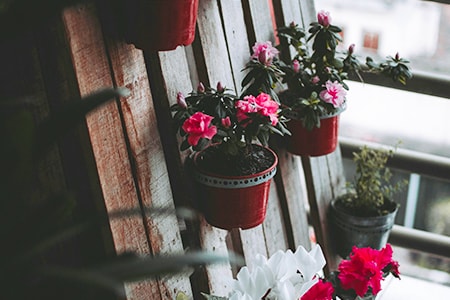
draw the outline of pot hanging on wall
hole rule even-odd
[[[188,45],[194,42],[198,4],[198,0],[129,0],[124,7],[126,16],[125,33],[125,38],[128,43],[132,43],[138,48],[144,50],[166,51],[175,49],[178,45]]]
[[[273,164],[265,170],[255,174],[240,176],[227,176],[203,170],[199,165],[198,160],[202,152],[197,153],[194,158],[194,175],[195,181],[199,183],[200,193],[201,191],[200,209],[204,215],[207,222],[216,227],[228,230],[235,228],[247,229],[255,227],[263,223],[266,215],[271,180],[275,174],[278,161],[277,155],[270,148],[263,147],[268,150],[273,157]]]
[[[303,120],[297,117],[296,116],[295,112],[287,117],[291,118],[287,125],[288,129],[292,135],[287,137],[288,142],[287,149],[291,154],[306,156],[322,156],[334,152],[338,143],[338,135],[339,121],[340,113],[345,109],[341,109],[335,114],[321,117],[320,122],[320,127],[315,127],[309,131],[303,124]]]
[[[332,200],[330,207],[329,215],[330,217],[330,228],[335,250],[342,258],[346,258],[350,253],[353,246],[362,247],[370,247],[376,249],[381,249],[386,245],[391,230],[393,226],[398,209],[398,205],[392,202],[392,209],[388,214],[374,217],[363,217],[351,215],[338,206],[336,204],[336,200]]]

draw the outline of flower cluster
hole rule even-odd
[[[298,299],[304,294],[313,286],[320,281],[316,274],[322,270],[326,262],[320,247],[317,244],[309,253],[301,246],[294,252],[288,250],[284,252],[280,250],[275,253],[268,259],[261,255],[257,255],[254,262],[254,268],[243,267],[238,274],[232,285],[234,289],[229,298],[230,300],[273,299]]]
[[[335,299],[348,300],[360,297],[367,299],[374,299],[381,289],[381,281],[390,274],[399,278],[398,262],[392,259],[393,250],[388,243],[384,249],[376,250],[369,247],[361,248],[354,247],[348,259],[341,261],[336,272],[331,273],[328,278],[320,278],[319,273],[325,265],[326,261],[319,245],[315,245],[309,253],[301,245],[294,253],[290,250],[284,251],[278,251],[268,259],[261,255],[257,255],[252,268],[244,267],[240,270],[232,284],[233,289],[228,298],[223,297],[219,299],[240,300],[272,299],[291,300],[297,299],[302,300],[330,300]],[[210,296],[205,294],[206,299],[217,299]]]
[[[280,102],[284,104],[286,114],[292,116],[292,110],[295,116],[302,119],[306,128],[320,127],[320,117],[335,114],[345,109],[346,92],[348,88],[344,80],[348,78],[349,73],[353,73],[362,80],[360,73],[364,71],[388,75],[395,81],[405,84],[412,75],[407,66],[408,61],[399,57],[398,53],[393,57],[387,57],[383,63],[375,63],[371,57],[366,58],[365,68],[354,54],[355,44],[350,45],[345,53],[339,53],[337,46],[341,41],[340,28],[331,24],[331,17],[328,12],[320,11],[317,15],[317,21],[311,23],[308,37],[303,29],[294,23],[278,29],[278,35],[283,42],[277,47],[287,51],[289,47],[294,48],[295,54],[293,58],[286,62],[278,58],[279,50],[272,46],[271,42],[258,42],[254,45],[251,59],[245,69],[249,71],[241,83],[246,93],[256,93],[263,91],[271,95],[273,99],[278,99],[275,90],[280,89],[285,83],[288,89],[279,95]],[[311,48],[307,43],[312,41]],[[287,43],[288,47],[282,47]]]
[[[172,105],[171,110],[175,112],[174,118],[181,136],[185,138],[181,145],[181,150],[185,150],[191,147],[195,150],[202,150],[211,143],[217,143],[225,154],[232,155],[238,155],[241,149],[258,140],[262,145],[267,145],[270,133],[277,133],[282,135],[288,132],[279,116],[279,104],[271,98],[269,94],[262,93],[244,96],[240,99],[225,88],[219,82],[216,89],[206,88],[201,82],[195,91],[186,97],[179,92],[177,96],[177,104]]]

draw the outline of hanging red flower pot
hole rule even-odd
[[[228,230],[235,228],[248,229],[260,225],[265,219],[271,180],[275,174],[278,161],[277,155],[269,148],[258,146],[267,150],[272,157],[273,163],[269,168],[256,174],[241,176],[225,176],[220,174],[216,174],[203,170],[199,165],[199,160],[203,151],[196,154],[194,158],[194,172],[195,180],[199,183],[202,197],[200,207],[208,223],[216,227]]]
[[[287,150],[291,153],[296,155],[311,156],[322,156],[334,152],[337,146],[338,140],[338,132],[340,111],[334,115],[322,117],[320,121],[320,127],[315,127],[310,130],[303,125],[302,119],[298,119],[292,118],[287,124],[288,129],[291,133],[291,135],[288,139],[288,146]]]
[[[138,48],[144,50],[154,50],[161,51],[172,50],[181,45],[188,45],[192,43],[194,39],[198,5],[198,0],[132,0],[126,2],[125,6],[127,23],[126,24],[125,37],[128,43],[132,43]]]

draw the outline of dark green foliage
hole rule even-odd
[[[362,215],[383,215],[391,211],[391,206],[387,204],[392,202],[395,194],[403,189],[407,185],[407,181],[402,181],[391,184],[392,173],[386,165],[389,158],[394,155],[394,149],[374,149],[364,146],[359,151],[354,153],[354,161],[356,165],[356,172],[354,182],[349,184],[349,189],[350,193],[342,197],[343,204],[349,209]]]

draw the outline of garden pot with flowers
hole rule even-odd
[[[388,239],[391,230],[394,224],[396,214],[398,209],[398,205],[393,198],[396,193],[400,191],[407,185],[407,181],[399,181],[395,183],[391,183],[392,172],[386,166],[388,158],[393,156],[395,149],[371,149],[364,145],[359,152],[354,153],[354,161],[356,165],[356,170],[354,182],[348,183],[347,192],[338,198],[332,201],[330,208],[331,235],[334,243],[336,252],[342,257],[346,257],[351,251],[353,246],[362,247],[371,247],[377,249],[384,247]]]
[[[272,46],[271,42],[257,42],[253,48],[253,54],[250,61],[245,68],[248,72],[242,83],[245,93],[255,93],[260,90],[267,92],[275,90],[279,91],[279,99],[282,105],[282,114],[291,120],[287,124],[292,135],[288,137],[288,151],[294,154],[309,156],[320,156],[333,152],[337,145],[339,117],[346,107],[346,98],[348,87],[344,81],[352,71],[361,79],[360,73],[364,71],[388,75],[395,81],[405,84],[412,75],[407,65],[408,61],[400,58],[398,54],[393,57],[389,57],[383,62],[376,64],[372,58],[367,57],[365,69],[354,54],[355,44],[349,46],[347,53],[338,53],[337,46],[341,40],[339,27],[332,25],[329,13],[321,11],[317,16],[317,22],[312,22],[307,38],[304,30],[294,23],[278,29],[278,35],[283,43],[276,48]],[[283,50],[295,50],[295,56],[288,62],[283,62],[278,58],[279,50],[284,45],[288,45]],[[308,44],[312,40],[311,52]]]
[[[339,299],[343,300],[374,299],[381,290],[381,281],[391,274],[399,279],[399,263],[393,259],[393,249],[388,243],[385,248],[378,250],[367,247],[362,248],[354,247],[350,256],[346,259],[341,261],[336,271],[331,272],[327,278],[321,278],[319,274],[326,263],[323,253],[319,245],[315,245],[309,252],[300,245],[295,252],[289,250],[276,252],[268,259],[261,254],[257,254],[252,264],[252,268],[245,266],[240,270],[235,279],[230,284],[233,289],[228,296],[214,296],[203,294],[206,300],[238,300],[242,299],[249,300],[269,300],[273,299],[292,300],[296,299],[303,300],[328,300]]]
[[[194,176],[201,189],[201,201],[199,207],[209,224],[224,229],[240,228],[245,229],[254,227],[262,223],[265,218],[271,178],[275,175],[278,160],[277,155],[267,146],[270,133],[277,133],[282,135],[288,132],[284,126],[283,121],[278,115],[280,106],[268,94],[262,93],[256,96],[250,95],[239,99],[218,82],[217,89],[205,88],[202,84],[186,98],[179,92],[176,104],[171,109],[175,112],[174,118],[180,134],[184,139],[181,145],[181,150],[192,148],[195,152],[193,156]]]
[[[181,45],[189,45],[193,42],[195,35],[198,5],[198,0],[131,0],[127,1],[123,1],[122,8],[125,15],[125,28],[124,32],[126,41],[133,44],[138,48],[144,50],[161,51],[172,50]]]

